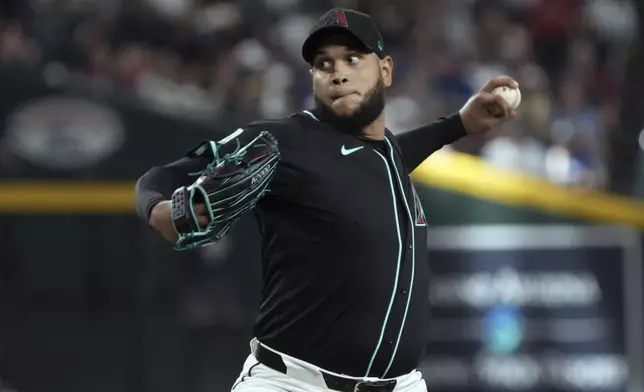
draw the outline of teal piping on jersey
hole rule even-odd
[[[317,121],[319,121],[319,120],[314,114],[307,110],[305,110],[302,112],[308,115]]]
[[[398,257],[393,289],[388,307],[381,329],[380,336],[367,369],[364,377],[368,377],[383,340],[386,327],[393,305],[397,290],[402,256],[403,247],[396,201],[396,195],[390,167],[385,157],[377,151],[373,150],[379,155],[383,161],[387,170],[392,196],[393,207],[396,224],[397,234],[399,246]]]
[[[395,170],[404,203],[408,214],[411,228],[412,260],[412,265],[409,293],[402,322],[392,356],[386,369],[381,378],[385,378],[393,362],[397,352],[404,328],[412,295],[415,275],[415,220],[412,215],[411,211],[406,199],[403,184],[398,170]],[[392,162],[395,162],[392,145],[386,136],[385,140],[389,146],[390,154]]]

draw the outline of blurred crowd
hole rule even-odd
[[[41,68],[52,80],[63,80],[68,75],[80,73],[98,94],[130,94],[156,110],[209,121],[220,127],[235,127],[254,119],[284,115],[312,105],[310,77],[300,54],[301,44],[312,25],[323,12],[333,6],[351,7],[373,15],[385,38],[386,49],[394,59],[394,86],[388,91],[387,126],[396,133],[456,110],[490,77],[496,74],[510,74],[518,80],[524,97],[518,120],[486,138],[467,138],[453,147],[482,157],[496,165],[523,170],[562,184],[579,184],[600,189],[606,183],[606,135],[616,128],[620,75],[628,43],[636,28],[635,14],[628,0],[299,0],[2,0],[2,27],[0,38],[0,61]]]

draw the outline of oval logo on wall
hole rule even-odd
[[[6,134],[8,148],[23,159],[35,165],[53,169],[76,170],[92,166],[115,153],[123,144],[125,136],[122,123],[114,111],[88,100],[76,98],[49,97],[28,102],[17,109],[9,119]]]

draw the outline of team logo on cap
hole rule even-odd
[[[327,18],[324,25],[326,26],[333,25],[337,25],[346,26],[348,25],[345,13],[341,10],[335,10],[335,12],[332,12]]]

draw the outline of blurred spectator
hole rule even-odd
[[[35,41],[25,34],[21,24],[16,21],[11,21],[4,27],[0,36],[0,61],[11,64],[17,64],[30,66],[34,66],[40,61],[40,53],[38,45]]]
[[[26,0],[19,5],[5,6],[0,41],[0,62],[42,67],[85,75],[97,91],[133,95],[154,110],[213,122],[231,128],[259,117],[276,117],[298,110],[313,103],[307,67],[300,58],[300,44],[320,13],[333,6],[353,7],[375,16],[395,63],[394,86],[390,89],[386,124],[396,133],[459,108],[489,77],[503,72],[516,77],[522,87],[523,101],[516,124],[497,133],[498,138],[467,138],[454,145],[460,151],[481,155],[492,162],[538,174],[562,183],[601,187],[605,163],[604,139],[615,123],[617,103],[616,71],[625,52],[624,46],[635,32],[636,18],[630,2],[623,0],[439,0],[428,1],[338,0],[180,0],[84,1]]]

